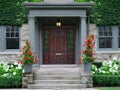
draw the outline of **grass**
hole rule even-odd
[[[120,90],[120,87],[101,87],[103,88],[99,88],[99,90]]]

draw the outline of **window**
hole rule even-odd
[[[6,29],[6,49],[19,49],[19,27],[15,26],[7,26]]]
[[[120,27],[118,27],[118,46],[120,49]]]
[[[111,26],[100,26],[99,29],[98,34],[99,32],[99,48],[112,48],[113,47],[112,44],[113,38],[113,34]]]

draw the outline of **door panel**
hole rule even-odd
[[[43,40],[44,38],[43,42],[44,40],[43,45],[44,43],[43,47],[44,45],[44,64],[74,64],[75,62],[75,57],[74,53],[75,55],[74,48],[74,29],[59,28],[55,28],[53,29],[45,29],[43,35],[44,36]]]

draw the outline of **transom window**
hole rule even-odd
[[[99,29],[98,34],[99,32],[99,48],[112,48],[112,44],[113,38],[112,30],[111,26],[100,26]]]
[[[19,49],[19,27],[15,26],[7,26],[6,29],[6,49]]]

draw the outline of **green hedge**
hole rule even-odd
[[[102,66],[102,62],[93,62],[92,64],[97,66],[97,68],[100,68]]]
[[[0,77],[0,88],[21,88],[22,86],[22,77],[20,76],[16,76],[14,77]]]
[[[96,86],[120,86],[120,75],[93,75],[93,85]]]

